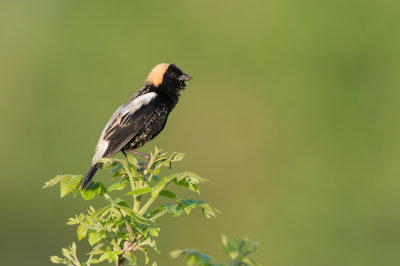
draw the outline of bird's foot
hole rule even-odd
[[[150,159],[150,155],[142,153],[132,149],[130,150],[124,150],[122,149],[121,151],[127,159],[127,156],[126,151],[132,153],[139,155],[143,157],[147,158],[147,162],[144,164],[140,162],[137,163],[138,170],[142,170],[147,169],[147,167],[149,163]]]
[[[138,155],[146,158],[149,160],[150,159],[150,155],[136,151],[136,150],[131,149],[129,150],[125,150],[127,151]]]

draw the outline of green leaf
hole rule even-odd
[[[102,195],[107,192],[107,190],[102,182],[93,182],[86,188],[81,190],[80,193],[84,200],[89,200],[93,198],[97,195]]]
[[[89,235],[89,240],[88,240],[90,245],[92,246],[99,242],[101,239],[105,237],[105,233],[103,232],[91,232]]]
[[[172,258],[176,258],[183,255],[190,254],[188,255],[193,255],[198,258],[198,262],[206,262],[206,263],[211,261],[211,257],[208,255],[197,252],[197,250],[191,249],[185,249],[183,250],[178,250],[172,251],[171,250],[170,255]]]
[[[149,228],[149,234],[154,237],[157,237],[158,235],[159,230],[160,232],[160,228]]]
[[[144,240],[145,241],[139,242],[141,243],[137,245],[139,246],[143,246],[147,245],[151,247],[155,247],[156,243],[156,242],[153,238],[149,237]]]
[[[94,212],[90,215],[90,219],[95,220],[97,219],[105,213],[109,211],[112,206],[113,205],[108,205]]]
[[[142,188],[130,191],[124,194],[127,195],[141,195],[146,194],[151,192],[151,189],[148,187],[144,187]]]
[[[118,253],[120,253],[120,252],[108,250],[109,251],[106,251],[102,254],[98,260],[99,262],[103,261],[107,259],[109,262],[114,261],[112,262],[117,262],[118,260]]]
[[[180,216],[185,210],[185,213],[189,215],[190,214],[192,209],[196,208],[200,208],[202,212],[207,218],[214,217],[216,216],[216,212],[218,212],[219,211],[213,208],[207,203],[203,201],[199,200],[191,199],[181,199],[173,203],[169,203],[164,205],[157,209],[155,210],[159,211],[163,208],[169,212],[176,216]],[[154,211],[152,214],[153,215]]]
[[[69,218],[67,223],[65,224],[70,225],[72,225],[79,224],[79,223],[78,219],[74,218]]]
[[[222,266],[225,264],[217,263],[213,263],[211,262],[211,258],[209,255],[200,253],[193,249],[185,249],[181,250],[177,250],[170,252],[170,257],[175,258],[179,257],[183,255],[187,255],[188,256],[187,260],[186,265],[191,266],[199,265],[200,266]],[[237,264],[233,264],[231,265],[235,265]]]
[[[183,213],[183,209],[177,204],[173,204],[169,203],[165,205],[166,210],[171,213],[177,216],[179,216]]]
[[[99,261],[100,262],[105,260],[109,258],[109,257],[112,253],[112,252],[108,250],[109,251],[106,251],[100,256]]]
[[[84,228],[84,225],[82,224],[78,227],[77,232],[77,236],[79,241],[80,240],[86,237],[88,229]]]
[[[149,224],[149,223],[148,219],[147,219],[138,213],[134,211],[128,207],[122,206],[118,204],[114,203],[113,206],[121,210],[121,211],[124,215],[125,216],[129,216],[134,220],[143,224]]]
[[[179,153],[173,152],[175,153],[172,153],[169,159],[172,162],[180,161],[183,160],[183,159],[185,155],[184,153]]]
[[[110,169],[116,166],[118,162],[118,159],[108,158],[102,158],[97,161],[97,162],[102,163],[101,168],[104,169]]]
[[[100,248],[105,244],[99,244],[95,246],[90,253],[90,255],[97,255],[102,254],[105,252]]]
[[[194,173],[189,171],[185,171],[185,172],[174,174],[173,176],[177,177],[176,178],[174,181],[175,184],[181,186],[183,186],[199,194],[200,194],[200,192],[196,184],[208,182],[207,181],[207,180],[201,177]]]
[[[65,176],[61,179],[60,188],[61,197],[63,197],[65,196],[77,188],[78,188],[79,185],[83,176],[81,175],[77,175],[70,174],[66,175],[63,175]]]
[[[129,180],[129,179],[130,178],[126,177],[122,179],[121,179],[118,181],[112,184],[108,189],[108,191],[119,190],[120,190],[124,189],[127,184],[128,184]]]
[[[254,266],[258,265],[252,259],[245,257],[256,250],[258,246],[258,243],[251,242],[246,238],[235,238],[232,240],[228,239],[225,235],[222,235],[222,244],[221,248],[223,252],[227,254],[233,261],[233,265],[243,265]]]
[[[59,264],[67,264],[71,261],[66,260],[68,259],[57,257],[59,256],[51,256],[50,259],[52,263]]]
[[[175,194],[172,192],[168,190],[164,189],[158,194],[161,196],[163,196],[169,198],[176,198],[176,194]]]
[[[86,216],[82,213],[80,213],[78,217],[76,217],[79,222],[81,223],[85,220]]]
[[[152,192],[152,196],[157,196],[164,188],[166,186],[176,178],[175,176],[168,176],[170,177],[166,177],[162,178],[162,180],[158,182],[156,186],[154,186]]]
[[[64,175],[57,175],[56,177],[46,182],[42,188],[47,188],[55,185],[59,183],[61,180],[62,179],[66,176]]]
[[[127,158],[130,164],[131,164],[136,167],[138,165],[138,161],[137,160],[131,153],[127,153]]]

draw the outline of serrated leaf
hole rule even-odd
[[[105,235],[103,232],[92,232],[89,234],[89,238],[88,240],[90,245],[92,246],[99,242]]]
[[[87,188],[80,190],[81,196],[82,196],[84,200],[89,200],[93,198],[97,195],[102,195],[107,192],[107,190],[102,182],[92,182]]]
[[[110,158],[102,158],[97,161],[99,163],[101,163],[101,168],[104,169],[109,169],[115,167],[118,162],[118,159]]]
[[[94,255],[103,254],[104,252],[105,251],[101,250],[101,247],[105,244],[99,244],[95,246],[90,253],[90,255]]]
[[[139,242],[141,243],[137,246],[143,246],[147,245],[151,247],[155,247],[156,243],[156,242],[153,238],[149,237],[144,240],[145,241]]]
[[[193,249],[185,249],[181,250],[177,250],[170,252],[170,257],[175,258],[179,257],[183,255],[188,255],[186,265],[191,266],[199,265],[204,266],[223,266],[224,264],[217,263],[213,263],[211,262],[211,258],[209,255],[200,253]],[[237,264],[238,265],[243,265],[241,264]],[[236,265],[236,264],[232,264],[232,265]]]
[[[60,187],[60,191],[61,197],[64,197],[65,196],[77,188],[78,188],[79,185],[83,176],[81,175],[77,175],[67,174],[69,175],[64,175],[64,176],[61,180]]]
[[[45,183],[43,187],[41,188],[47,188],[55,185],[58,184],[61,180],[62,179],[66,176],[64,175],[57,175],[56,177],[46,182]]]
[[[185,155],[184,153],[173,153],[170,157],[170,161],[174,162],[183,160],[183,159]]]
[[[166,186],[176,178],[175,176],[170,176],[162,178],[162,180],[158,182],[156,186],[153,187],[152,194],[154,196],[158,195],[164,188]]]
[[[202,212],[207,218],[214,217],[216,216],[216,212],[218,212],[216,209],[212,208],[209,204],[205,202],[200,200],[188,199],[181,199],[173,203],[169,203],[164,205],[157,209],[155,210],[159,211],[163,208],[169,212],[176,216],[180,216],[183,212],[184,211],[188,214],[190,214],[191,210],[195,208],[200,208]]]
[[[77,219],[73,218],[69,218],[67,223],[65,224],[70,225],[80,224],[79,223],[79,221]]]
[[[130,153],[127,153],[127,158],[130,164],[133,164],[131,165],[136,166],[138,163],[137,159]]]
[[[167,211],[177,216],[180,216],[183,212],[182,208],[180,208],[178,204],[166,204],[165,207]]]
[[[67,264],[68,262],[68,260],[63,258],[57,257],[59,256],[51,256],[50,259],[52,263],[59,264]]]
[[[79,241],[84,238],[86,237],[88,229],[84,228],[84,225],[82,224],[78,227],[77,232],[77,236]]]
[[[99,261],[100,262],[105,260],[109,258],[109,257],[112,252],[108,250],[109,251],[106,251],[100,256]]]
[[[182,250],[174,250],[170,252],[169,255],[173,258],[177,258],[183,254],[184,254],[184,251]]]
[[[118,256],[116,253],[117,252],[114,252],[110,254],[108,258],[110,261],[117,262],[119,257]]]
[[[124,189],[127,184],[128,184],[129,180],[129,178],[127,177],[125,178],[124,178],[112,184],[108,189],[108,191],[119,190],[120,190]]]
[[[74,242],[72,242],[71,249],[72,252],[75,253],[76,253],[76,243]]]
[[[225,235],[222,235],[222,244],[221,248],[223,252],[229,256],[235,265],[243,265],[256,266],[257,264],[252,259],[245,257],[256,250],[258,246],[258,243],[255,243],[250,241],[246,238],[235,238],[232,240],[228,239]]]
[[[159,230],[160,232],[160,228],[149,228],[149,234],[154,237],[157,237],[158,235]]]
[[[175,194],[172,192],[168,190],[164,189],[158,194],[161,196],[163,196],[169,198],[176,198],[176,194]]]
[[[151,192],[151,189],[148,187],[144,187],[142,188],[130,191],[124,194],[127,195],[141,195],[146,194]]]
[[[197,184],[207,182],[207,180],[194,173],[189,171],[184,171],[186,172],[176,173],[170,176],[171,177],[175,177],[174,182],[175,184],[179,186],[183,186],[199,194],[200,194],[200,190],[198,189]]]
[[[93,220],[98,219],[98,217],[102,216],[105,212],[109,211],[112,206],[113,205],[108,205],[96,211],[90,215],[90,218]]]
[[[120,209],[122,213],[126,216],[128,215],[129,216],[133,219],[143,224],[149,224],[149,223],[148,219],[147,219],[137,212],[134,211],[128,207],[122,206],[118,204],[114,203],[113,206]]]

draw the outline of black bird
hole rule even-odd
[[[184,73],[175,64],[169,64],[163,63],[154,67],[149,74],[143,87],[133,95],[132,95],[128,101],[118,108],[109,120],[102,132],[96,147],[95,153],[90,167],[85,177],[81,183],[81,187],[87,188],[101,164],[96,162],[101,158],[110,157],[120,151],[124,152],[129,151],[149,158],[149,156],[133,150],[138,148],[158,135],[163,129],[167,121],[168,116],[177,103],[181,92],[186,86],[185,81],[190,81],[192,77]]]

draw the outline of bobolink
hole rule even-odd
[[[81,183],[81,187],[87,188],[101,164],[96,162],[101,158],[110,157],[119,151],[123,151],[124,155],[126,151],[132,152],[148,158],[148,155],[133,150],[139,148],[159,134],[163,129],[167,121],[168,116],[177,103],[181,92],[186,86],[185,81],[190,81],[192,77],[182,72],[176,65],[163,63],[154,67],[149,74],[143,87],[138,91],[125,103],[116,110],[107,123],[102,132],[96,147],[95,153],[90,167],[85,177]]]

